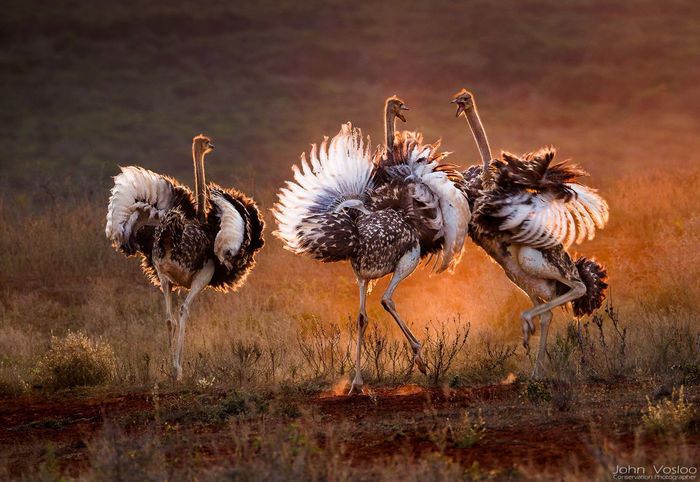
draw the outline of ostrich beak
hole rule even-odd
[[[460,103],[455,99],[456,100],[452,100],[451,103],[456,103],[457,105],[456,117],[459,117],[461,113],[465,112],[464,104]]]
[[[405,117],[401,111],[408,111],[409,109],[407,106],[403,105],[402,104],[399,108],[399,111],[396,112],[396,117],[397,117],[404,122],[406,122],[406,118]]]

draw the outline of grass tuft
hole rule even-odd
[[[694,405],[686,401],[684,385],[677,389],[674,388],[670,397],[655,403],[647,397],[647,405],[643,410],[642,420],[645,430],[650,433],[683,433],[689,426],[694,417],[696,411]]]
[[[57,390],[85,386],[97,386],[106,384],[114,378],[116,367],[115,353],[107,342],[100,340],[92,340],[86,334],[79,332],[69,332],[64,338],[52,337],[50,348],[39,361],[35,369],[35,379],[37,383],[47,388]]]

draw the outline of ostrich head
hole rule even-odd
[[[457,104],[456,118],[457,117],[464,112],[465,114],[473,109],[475,105],[473,96],[470,92],[465,89],[461,89],[454,97],[451,103]]]
[[[201,134],[193,138],[193,151],[205,155],[213,151],[214,146],[211,140],[207,137]]]
[[[406,119],[402,112],[409,110],[405,103],[395,95],[388,98],[386,102],[386,111],[387,115],[391,115],[399,118],[404,122],[406,122]]]

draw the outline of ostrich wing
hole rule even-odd
[[[233,268],[234,259],[239,252],[246,236],[246,223],[239,209],[245,214],[245,208],[241,203],[230,196],[226,196],[224,191],[214,188],[210,192],[210,198],[214,219],[218,220],[218,231],[215,238],[214,245],[214,253],[221,263],[229,269]]]
[[[153,242],[154,229],[147,229],[148,226],[157,226],[167,211],[177,207],[189,216],[194,216],[195,209],[190,190],[170,178],[136,166],[121,167],[121,173],[114,178],[114,183],[109,200],[105,232],[115,247],[130,255],[140,251],[148,255]]]
[[[213,255],[215,262],[215,271],[209,285],[215,289],[224,292],[235,290],[242,285],[255,264],[255,255],[264,245],[263,233],[264,227],[264,221],[260,212],[254,201],[243,193],[233,188],[223,188],[213,183],[208,183],[208,197],[211,208],[207,216],[207,229],[213,237]]]
[[[278,194],[278,200],[272,212],[277,222],[277,229],[273,234],[283,242],[285,248],[297,254],[305,254],[322,261],[336,261],[347,259],[351,254],[357,241],[357,231],[347,206],[362,207],[369,191],[374,187],[373,168],[369,146],[369,137],[366,145],[359,130],[349,123],[342,125],[340,132],[329,142],[326,137],[318,149],[314,143],[310,153],[310,165],[303,153],[299,165],[292,166],[294,181],[288,181]]]
[[[503,232],[510,233],[512,241],[539,248],[553,247],[560,244],[566,247],[594,237],[596,229],[602,229],[608,221],[609,210],[607,202],[599,196],[595,190],[579,183],[576,178],[586,175],[586,172],[574,165],[563,162],[552,164],[556,152],[553,147],[547,147],[535,152],[517,156],[504,151],[502,158],[492,163],[494,187],[483,193],[476,201],[474,223],[488,229],[494,227]]]
[[[479,224],[486,216],[496,219],[499,230],[512,234],[512,241],[538,248],[549,248],[560,244],[567,248],[575,242],[579,243],[586,239],[593,239],[596,229],[602,229],[606,225],[609,215],[608,204],[597,193],[594,189],[575,183],[565,183],[571,194],[566,198],[551,192],[538,193],[525,190],[507,195],[493,196],[485,196],[477,206],[475,216]]]
[[[432,166],[432,172],[427,172],[419,178],[435,195],[439,202],[439,210],[442,217],[443,235],[442,264],[438,269],[438,273],[447,269],[453,269],[458,263],[461,257],[466,237],[468,233],[468,226],[471,218],[471,214],[467,198],[463,190],[450,177],[459,171],[451,173],[445,169],[438,169],[438,166]]]
[[[382,158],[377,154],[374,161],[380,181],[394,185],[398,184],[409,191],[417,208],[410,209],[406,214],[408,219],[420,235],[423,254],[441,251],[442,261],[437,268],[438,272],[454,268],[460,260],[471,217],[466,191],[466,185],[463,175],[454,167],[441,162],[448,154],[439,151],[439,142],[432,144],[423,144],[423,139],[420,133],[405,131],[396,134],[392,156],[387,159]]]

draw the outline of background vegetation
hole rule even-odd
[[[462,86],[474,91],[493,147],[519,152],[554,143],[562,156],[583,164],[611,206],[611,225],[579,249],[607,264],[614,308],[574,330],[568,313],[558,313],[548,361],[555,378],[580,380],[646,377],[679,383],[697,382],[700,283],[699,140],[700,119],[698,3],[689,1],[652,2],[553,1],[385,2],[180,2],[8,2],[0,19],[0,223],[0,392],[14,396],[43,384],[33,368],[57,338],[76,331],[112,347],[116,368],[110,386],[150,387],[164,379],[168,346],[160,293],[146,282],[136,262],[112,251],[103,233],[108,190],[118,165],[136,164],[191,182],[190,139],[201,131],[213,137],[217,147],[208,164],[208,178],[249,192],[266,212],[300,152],[350,119],[380,143],[382,100],[396,92],[410,105],[407,128],[422,130],[429,141],[441,137],[452,161],[465,167],[477,161],[477,151],[463,119],[456,120],[448,99]],[[205,293],[194,305],[185,348],[187,382],[193,386],[272,386],[284,382],[326,388],[349,378],[357,291],[348,266],[321,264],[286,253],[272,236],[273,224],[268,215],[267,245],[249,282],[236,294]],[[529,303],[483,253],[469,243],[455,275],[430,276],[422,269],[397,291],[397,306],[436,355],[429,379],[408,374],[403,338],[377,301],[387,281],[380,282],[369,300],[373,336],[364,367],[373,383],[494,383],[511,373],[527,374],[531,361],[519,345],[519,314]],[[447,368],[443,363],[454,345],[454,356]]]

